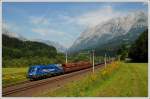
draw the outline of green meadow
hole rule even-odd
[[[27,80],[26,77],[27,69],[29,68],[26,67],[22,67],[24,68],[2,68],[2,86],[4,87],[10,85],[19,83],[24,81]]]
[[[146,63],[129,63],[119,62],[115,62],[110,65],[108,65],[106,69],[103,69],[99,71],[94,74],[88,74],[86,78],[82,79],[79,81],[70,83],[66,85],[62,88],[60,88],[56,90],[49,90],[49,92],[44,92],[39,96],[69,96],[73,97],[75,96],[80,97],[78,96],[85,97],[91,96],[100,97],[112,97],[110,96],[119,97],[117,96],[122,97],[144,97],[148,96],[148,64]]]

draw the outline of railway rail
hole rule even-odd
[[[7,97],[8,95],[8,97],[13,95],[14,93],[18,93],[22,91],[26,91],[30,89],[34,88],[48,84],[50,84],[59,80],[62,80],[70,78],[73,76],[81,74],[86,72],[91,71],[92,67],[85,69],[70,73],[69,73],[62,75],[57,76],[45,79],[36,81],[31,81],[33,82],[29,81],[23,82],[22,84],[14,85],[15,86],[4,87],[2,90],[2,96]],[[100,68],[104,66],[104,63],[99,63],[101,64],[97,64],[97,67],[96,65],[95,69]]]

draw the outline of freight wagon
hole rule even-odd
[[[81,61],[81,62],[74,63],[62,64],[62,66],[65,74],[66,73],[67,73],[80,70],[88,68],[92,66],[92,64],[88,62]]]

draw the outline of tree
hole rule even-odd
[[[128,53],[129,45],[125,44],[122,44],[120,48],[119,48],[117,52],[118,56],[120,56],[120,59],[123,60],[127,57],[128,57]]]
[[[148,62],[148,28],[147,30],[143,32],[135,42],[136,43],[132,44],[131,48],[129,50],[129,56],[133,61],[140,62]]]

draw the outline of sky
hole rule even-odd
[[[4,2],[2,6],[2,13],[3,27],[7,29],[14,34],[18,34],[30,40],[40,39],[43,40],[47,40],[57,42],[66,47],[70,47],[73,43],[80,35],[82,32],[86,31],[86,29],[96,26],[96,25],[115,17],[126,15],[131,12],[137,11],[141,10],[147,13],[148,9],[148,4],[144,2],[113,2],[78,2],[74,3],[64,2],[56,2],[58,3],[52,2]]]

